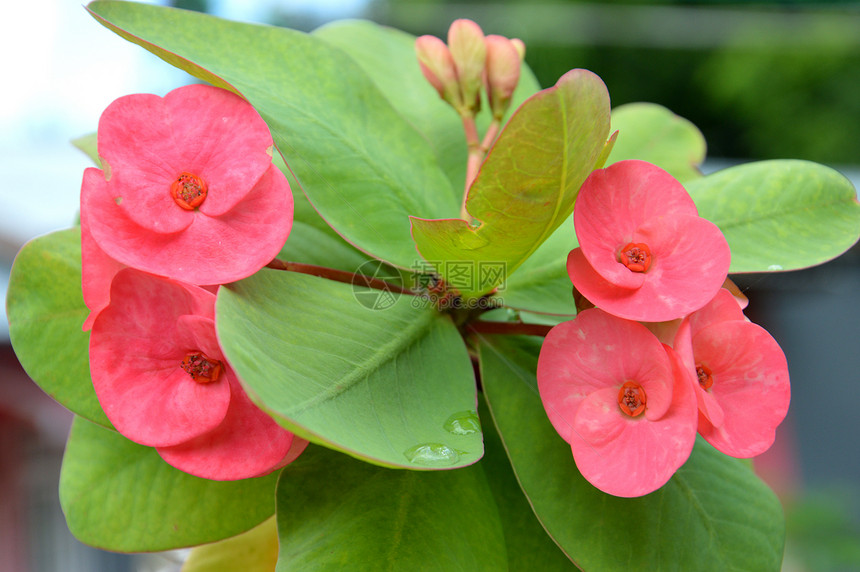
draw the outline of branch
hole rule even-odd
[[[517,322],[503,322],[477,321],[469,324],[466,328],[471,332],[481,334],[525,335],[531,335],[544,337],[552,328],[552,326],[537,324],[532,324]]]
[[[349,284],[402,294],[415,295],[415,293],[398,285],[376,278],[350,272],[315,265],[281,260],[276,258],[265,266],[269,268],[301,273],[326,278],[331,280]]]

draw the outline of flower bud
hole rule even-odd
[[[515,41],[498,35],[490,35],[485,38],[486,50],[486,88],[493,116],[496,120],[501,120],[510,105],[510,100],[519,80],[521,64],[521,52],[517,47],[517,43],[522,44],[519,40]]]
[[[450,26],[448,34],[448,45],[455,64],[460,85],[460,89],[465,107],[476,112],[480,106],[480,92],[487,51],[484,35],[481,29],[475,22],[465,19],[458,19]]]
[[[421,70],[425,77],[437,91],[441,98],[457,109],[461,108],[463,104],[455,64],[447,45],[439,38],[429,35],[417,37],[415,44],[416,52]]]
[[[523,41],[518,38],[511,38],[510,41],[518,52],[521,62],[524,60],[525,52],[525,45]]]

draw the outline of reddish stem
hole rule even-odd
[[[469,189],[476,178],[483,162],[487,155],[499,132],[501,125],[499,121],[494,119],[491,123],[482,141],[478,142],[478,136],[474,120],[475,119],[463,117],[464,128],[468,147],[467,168],[464,196],[461,206],[461,218],[471,223],[472,219],[466,208],[466,201],[468,197]]]
[[[307,274],[349,284],[355,284],[380,290],[385,290],[414,296],[416,293],[402,287],[383,280],[336,269],[308,264],[281,260],[276,258],[266,265],[269,268]],[[509,322],[476,321],[468,324],[467,328],[470,332],[478,334],[530,335],[545,337],[552,327],[547,325]]]
[[[381,290],[396,292],[401,294],[416,295],[415,293],[398,285],[379,279],[336,269],[308,264],[281,260],[276,258],[266,265],[269,268],[301,273],[326,278],[335,281],[363,286]]]
[[[485,155],[488,153],[490,148],[493,144],[498,134],[501,127],[501,123],[498,119],[493,119],[489,127],[481,144],[481,149]]]
[[[474,333],[483,334],[525,335],[532,335],[544,337],[551,330],[552,326],[537,324],[532,324],[517,322],[503,322],[477,321],[468,324],[468,330]]]
[[[461,218],[471,223],[472,219],[466,208],[466,202],[471,185],[476,177],[481,164],[485,155],[485,151],[482,151],[474,115],[461,114],[461,118],[463,125],[468,150],[467,161],[467,167],[464,192],[461,207]]]

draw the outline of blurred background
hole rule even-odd
[[[526,61],[546,88],[570,68],[588,68],[603,77],[615,105],[636,101],[656,102],[694,122],[703,132],[710,148],[705,172],[738,162],[777,158],[809,159],[836,168],[855,182],[860,181],[860,3],[831,1],[693,2],[519,0],[451,3],[438,0],[178,0],[146,2],[208,12],[235,20],[282,25],[307,31],[338,18],[367,18],[417,34],[445,35],[452,20],[464,17],[477,21],[485,32],[521,38],[527,45]],[[822,267],[789,273],[735,277],[751,301],[746,315],[770,331],[787,353],[792,381],[792,405],[773,449],[757,460],[757,469],[782,497],[788,521],[785,571],[860,570],[860,423],[854,410],[860,373],[860,251],[856,248]],[[0,27],[5,89],[0,90],[0,290],[4,296],[14,255],[29,238],[71,225],[76,214],[81,175],[90,162],[68,142],[95,130],[102,110],[116,97],[137,92],[162,94],[192,79],[103,28],[92,19],[77,0],[32,0],[5,5]],[[71,416],[26,378],[12,352],[4,313],[0,326],[0,572],[177,570],[183,553],[149,556],[116,555],[85,547],[68,535],[57,498],[58,469]]]

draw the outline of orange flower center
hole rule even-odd
[[[620,389],[618,396],[618,403],[622,411],[629,416],[634,417],[642,413],[645,409],[647,399],[644,389],[637,383],[630,381],[624,383]]]
[[[632,271],[637,272],[646,272],[650,266],[651,262],[651,255],[649,247],[643,243],[629,243],[622,248],[619,254],[619,261]]]
[[[201,352],[187,354],[181,363],[181,367],[191,376],[193,380],[199,383],[205,384],[217,381],[222,371],[222,363],[218,360],[210,359]]]
[[[173,182],[170,189],[171,195],[177,205],[186,210],[193,210],[199,206],[206,198],[208,191],[207,185],[203,179],[195,175],[183,171]]]
[[[707,367],[701,364],[696,364],[696,370],[698,381],[702,388],[706,390],[710,388],[713,384],[712,371]]]

